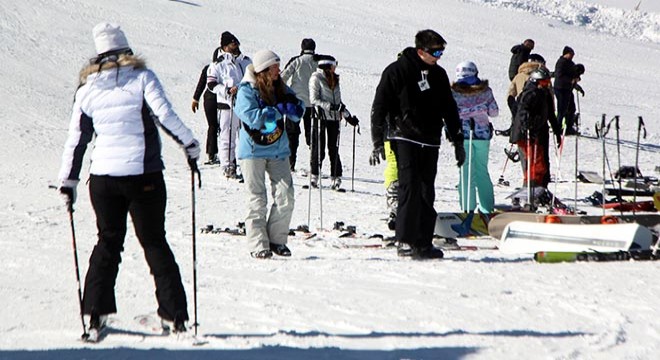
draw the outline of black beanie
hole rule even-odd
[[[301,50],[306,51],[304,50],[313,51],[311,52],[315,51],[316,45],[314,40],[310,38],[306,38],[302,40],[301,46]]]
[[[226,31],[221,34],[220,44],[221,48],[232,43],[236,43],[236,44],[240,45],[239,41],[234,35],[227,31]]]
[[[569,53],[574,55],[575,53],[573,49],[569,46],[565,46],[563,50],[562,55],[564,55],[569,54]]]

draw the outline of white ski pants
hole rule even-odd
[[[233,109],[218,109],[218,122],[221,130],[220,133],[218,155],[218,157],[221,163],[221,166],[225,167],[233,164],[235,157],[235,150],[237,141],[239,126],[239,118],[234,114]]]
[[[249,252],[255,252],[269,248],[270,243],[277,244],[286,244],[288,236],[290,223],[294,207],[294,190],[288,159],[247,159],[239,160],[248,193],[248,213],[245,221]],[[270,180],[271,194],[273,202],[268,212],[268,201],[266,185],[266,173]]]

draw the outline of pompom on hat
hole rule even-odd
[[[271,50],[260,50],[253,56],[252,60],[252,64],[256,73],[259,73],[267,69],[274,64],[280,63],[280,57]]]
[[[575,55],[575,53],[573,49],[569,46],[566,46],[563,48],[562,55],[570,54]]]
[[[94,27],[92,31],[97,54],[100,55],[121,50],[126,50],[130,49],[127,39],[124,33],[118,25],[106,22],[101,22]]]

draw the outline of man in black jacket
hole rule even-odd
[[[555,72],[554,91],[557,102],[557,120],[560,125],[565,121],[565,135],[577,135],[577,130],[575,127],[575,122],[576,110],[574,97],[572,92],[574,88],[584,96],[584,92],[577,82],[584,71],[584,65],[573,63],[573,58],[575,54],[573,49],[569,46],[565,46],[561,56],[556,63],[555,68]]]
[[[404,49],[397,59],[384,70],[374,98],[371,115],[373,150],[369,163],[375,165],[385,158],[383,143],[386,136],[396,156],[399,183],[398,194],[398,207],[395,233],[397,243],[410,245],[410,250],[397,252],[402,256],[409,255],[416,259],[443,258],[443,252],[431,245],[437,215],[433,207],[435,196],[434,184],[437,171],[437,161],[443,126],[447,126],[449,139],[454,144],[457,163],[459,168],[465,160],[461,124],[456,104],[451,93],[450,84],[446,71],[436,63],[445,49],[446,41],[434,30],[422,30],[415,35],[415,46]]]
[[[512,47],[511,52],[512,54],[509,67],[509,78],[511,81],[515,77],[519,70],[519,66],[529,60],[529,56],[531,52],[534,48],[535,42],[531,39],[527,39],[521,44],[519,44]]]

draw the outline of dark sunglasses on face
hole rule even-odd
[[[443,55],[444,49],[445,48],[434,48],[436,49],[425,48],[424,51],[425,52],[433,57],[438,58],[439,58]]]

